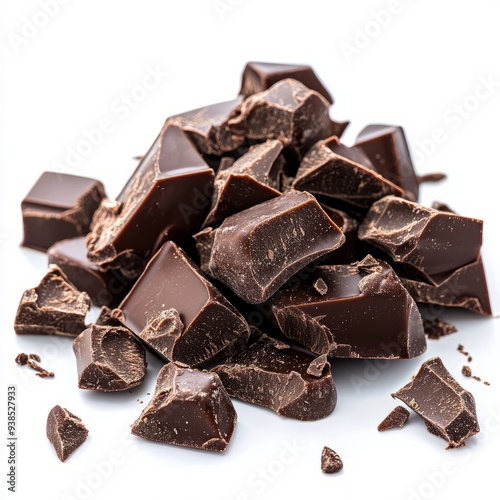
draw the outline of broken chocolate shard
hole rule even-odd
[[[300,343],[318,355],[324,354],[336,357],[380,358],[385,359],[410,358],[420,355],[427,347],[421,318],[416,305],[388,264],[369,256],[362,261],[351,265],[319,266],[303,281],[290,280],[272,300],[272,312],[277,324],[285,336]],[[327,286],[327,292],[323,295],[311,292],[312,284],[321,278]]]
[[[406,423],[409,417],[409,411],[405,408],[401,406],[398,406],[392,410],[378,426],[377,428],[380,432],[388,430],[395,428],[402,428]]]
[[[427,336],[427,338],[431,339],[436,340],[444,336],[457,332],[457,328],[452,324],[446,321],[442,318],[436,318],[432,320],[424,320],[424,330]]]
[[[152,399],[132,426],[132,434],[149,440],[193,448],[222,452],[226,449],[233,433],[237,418],[235,410],[228,395],[217,374],[180,367],[173,363],[169,363],[160,370]]]
[[[472,377],[472,372],[470,367],[466,365],[465,364],[462,368],[462,374],[467,377],[469,378]]]
[[[314,283],[313,286],[316,291],[317,292],[321,295],[325,295],[327,293],[328,289],[328,287],[322,278],[318,278]]]
[[[97,319],[96,320],[95,324],[101,326],[114,326],[116,327],[125,326],[125,319],[122,311],[119,308],[111,309],[106,306],[103,306]]]
[[[54,377],[54,373],[47,370],[40,366],[36,361],[40,361],[40,357],[39,356],[33,357],[35,356],[29,355],[27,361],[27,365],[38,373],[35,374],[41,378],[43,378]]]
[[[142,345],[128,329],[122,327],[102,326],[92,324],[74,340],[73,347],[77,363],[78,375],[78,386],[82,389],[95,390],[107,392],[122,391],[140,385],[145,377],[146,371],[145,349]]]
[[[217,373],[230,396],[254,404],[266,407],[285,417],[301,420],[315,420],[323,418],[332,413],[336,404],[337,396],[329,365],[325,356],[319,358],[303,349],[291,346],[271,338],[263,334],[258,341],[243,351],[212,370]]]
[[[482,242],[482,221],[428,208],[394,196],[387,196],[372,205],[359,229],[359,238],[381,249],[395,261],[404,265],[408,273],[412,273],[418,279],[438,286],[447,280],[454,271],[478,259]]]
[[[59,459],[63,462],[86,440],[89,432],[83,424],[80,418],[58,405],[52,408],[47,419],[46,431],[47,437],[54,447]]]
[[[419,184],[429,182],[438,182],[447,178],[447,175],[443,173],[430,173],[428,174],[420,175],[417,177]]]
[[[20,365],[26,365],[28,361],[28,354],[24,353],[20,353],[16,356],[15,361],[16,363]]]
[[[351,121],[342,121],[344,122],[336,121],[330,118],[330,128],[329,132],[326,136],[335,136],[340,139],[342,136],[344,132],[349,125]]]
[[[431,206],[433,209],[445,212],[456,213],[458,213],[457,212],[453,210],[446,204],[442,202],[436,201],[434,201]]]
[[[466,439],[478,433],[479,429],[474,398],[471,393],[462,388],[443,365],[442,360],[437,356],[424,362],[414,379],[392,396],[399,399],[405,403],[426,421],[426,425],[431,432],[444,439],[449,443],[448,449],[464,445]]]
[[[332,251],[339,247],[345,239],[341,231],[326,214],[313,196],[304,192],[292,191],[228,217],[219,228],[214,230],[213,242],[208,266],[209,274],[223,283],[250,304],[262,303],[269,298],[297,271],[320,256]]]
[[[191,241],[191,234],[197,231],[205,217],[209,207],[214,174],[189,140],[181,130],[171,125],[166,125],[147,154],[141,162],[115,202],[104,201],[94,215],[91,231],[87,237],[88,259],[103,269],[120,269],[124,276],[133,279],[141,273],[145,265],[145,259],[149,258],[164,241],[171,240],[181,244]]]
[[[87,293],[78,291],[69,281],[62,271],[56,266],[50,266],[49,270],[37,287],[25,291],[20,302],[15,319],[14,328],[17,334],[57,335],[74,337],[85,329],[85,318],[90,306],[90,299]]]
[[[120,306],[124,316],[126,326],[138,335],[153,321],[157,320],[163,311],[173,309],[177,310],[184,327],[183,333],[168,340],[172,342],[167,351],[171,353],[168,360],[183,363],[190,366],[197,366],[208,363],[242,349],[249,335],[249,327],[245,320],[211,283],[204,278],[198,268],[174,242],[167,242],[150,261],[144,272]],[[156,351],[160,356],[164,357],[161,352]]]
[[[329,474],[337,473],[343,469],[343,463],[340,457],[335,451],[330,448],[325,446],[322,451],[321,458],[321,468],[322,472]]]
[[[417,201],[419,193],[419,181],[416,175],[404,131],[402,127],[387,125],[380,125],[368,125],[359,133],[356,139],[355,146],[361,148],[370,159],[376,170],[381,175],[403,189],[407,198],[413,201]]]
[[[104,187],[98,180],[56,172],[44,172],[21,203],[24,228],[24,235],[23,246],[45,251],[52,245],[61,240],[87,234],[94,213],[105,196]]]
[[[348,159],[355,163],[363,166],[371,170],[375,170],[372,163],[370,159],[364,152],[362,149],[356,146],[347,147],[339,141],[339,137],[335,134],[331,134],[334,136],[327,138],[329,139],[324,140],[323,144],[328,147],[331,151],[337,155]]]

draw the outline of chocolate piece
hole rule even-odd
[[[120,327],[125,325],[125,319],[122,311],[119,308],[111,309],[106,306],[103,306],[97,319],[95,324],[101,326],[111,326]]]
[[[204,273],[209,274],[209,268],[210,256],[212,249],[215,233],[212,227],[207,227],[198,233],[193,235],[200,262],[200,268]]]
[[[361,148],[354,146],[348,147],[343,144],[339,141],[339,137],[335,134],[331,134],[334,136],[328,138],[324,141],[324,145],[328,147],[332,152],[339,156],[346,158],[359,165],[361,165],[371,170],[375,170],[373,165],[370,159],[364,152]]]
[[[435,201],[434,201],[431,206],[433,209],[445,212],[456,213],[455,211],[450,208],[447,204],[441,202]]]
[[[31,368],[37,371],[36,375],[42,378],[53,377],[54,373],[46,370],[36,363],[41,361],[41,359],[37,354],[33,354],[19,353],[15,359],[15,362],[20,365],[27,365]]]
[[[471,393],[462,388],[446,369],[438,356],[424,362],[414,379],[392,396],[399,399],[405,403],[426,421],[426,425],[431,432],[445,439],[449,444],[448,449],[464,445],[467,438],[479,432],[479,427],[476,414],[475,402]]]
[[[146,374],[146,368],[145,349],[129,330],[123,327],[103,326],[92,324],[74,340],[73,349],[76,357],[78,372],[78,386],[82,389],[96,390],[108,392],[126,390],[141,384]]]
[[[214,192],[210,211],[203,225],[208,226],[215,226],[229,216],[280,195],[279,189],[279,176],[282,170],[284,161],[280,154],[283,148],[281,141],[273,140],[254,146],[244,155],[235,162],[232,166],[221,171],[217,174],[214,185]]]
[[[225,450],[233,433],[237,418],[235,410],[227,393],[219,378],[216,374],[180,367],[173,363],[169,363],[160,370],[157,381],[154,396],[131,428],[133,434],[149,440],[182,446],[220,452]]]
[[[470,367],[466,365],[465,364],[462,368],[462,374],[467,377],[469,378],[472,377],[472,372]]]
[[[272,139],[277,139],[300,155],[319,140],[328,136],[331,126],[328,112],[329,104],[320,94],[307,88],[297,80],[286,79],[278,82],[266,90],[248,97],[229,117],[226,125],[228,132],[252,140],[262,141]]]
[[[377,172],[401,188],[405,191],[405,196],[413,201],[418,200],[419,190],[419,181],[415,173],[409,149],[403,128],[398,126],[382,125],[368,125],[358,135],[356,139],[355,145],[363,150],[370,159]]]
[[[20,353],[16,356],[15,361],[16,363],[20,365],[26,365],[28,361],[28,354],[24,353]]]
[[[482,259],[480,257],[478,260],[457,270],[445,281],[439,286],[434,286],[415,279],[402,278],[402,282],[412,297],[419,303],[427,303],[466,309],[477,314],[488,315],[492,314],[488,291]]]
[[[116,306],[122,300],[130,289],[133,283],[130,279],[125,278],[118,270],[103,271],[96,265],[90,262],[87,258],[87,250],[85,237],[80,237],[60,241],[47,250],[49,264],[55,264],[61,269],[78,290],[87,292],[94,306],[100,306],[107,305]]]
[[[457,332],[457,328],[452,324],[447,322],[442,318],[436,318],[433,320],[424,320],[424,330],[427,336],[427,338],[431,339],[436,340],[444,336]]]
[[[289,345],[263,335],[258,341],[243,351],[212,370],[217,373],[230,396],[251,403],[266,407],[285,417],[301,420],[315,420],[323,418],[332,413],[336,404],[337,396],[329,365],[325,356],[318,358],[303,349]]]
[[[428,174],[420,175],[417,177],[419,184],[429,182],[438,182],[447,178],[447,175],[443,173],[430,173]]]
[[[37,287],[25,291],[20,302],[15,319],[14,328],[17,334],[29,334],[75,336],[85,329],[85,317],[90,307],[90,299],[87,293],[78,291],[68,280],[62,271],[56,266],[50,266],[49,270]]]
[[[87,234],[94,213],[105,194],[103,185],[98,180],[61,173],[44,172],[21,203],[24,228],[24,235],[23,246],[45,251],[52,245],[61,240]]]
[[[408,420],[409,416],[409,411],[402,406],[398,406],[392,410],[378,426],[377,428],[380,432],[388,430],[395,428],[402,428]]]
[[[327,293],[328,289],[328,287],[322,278],[318,278],[314,283],[313,286],[316,291],[321,295],[325,295]]]
[[[208,363],[242,349],[249,335],[248,326],[244,319],[213,285],[204,278],[195,264],[172,242],[167,242],[150,261],[144,272],[119,307],[123,312],[126,326],[138,336],[150,322],[160,319],[162,311],[173,309],[177,310],[185,327],[180,336],[172,339],[173,345],[168,348],[171,353],[170,361],[176,361],[191,366],[196,366]]]
[[[336,144],[336,138],[331,138],[326,141],[321,141],[314,145],[303,158],[293,184],[293,189],[308,191],[314,194],[326,196],[365,210],[375,201],[389,194],[402,195],[401,189],[372,170],[343,156],[338,154],[330,147],[330,143]]]
[[[342,470],[343,466],[343,463],[339,455],[333,450],[325,446],[322,451],[321,458],[321,468],[322,472],[329,474],[336,473]]]
[[[227,218],[215,232],[208,268],[211,275],[226,285],[247,302],[253,304],[264,302],[276,292],[295,272],[322,255],[332,251],[341,245],[345,239],[341,231],[328,217],[313,196],[307,193],[293,191],[279,197],[260,204]]]
[[[478,259],[482,242],[482,221],[428,208],[394,196],[387,196],[372,205],[358,231],[359,238],[383,250],[395,261],[404,265],[407,272],[412,273],[419,279],[434,285],[440,285],[447,280],[454,271]]]
[[[351,121],[345,121],[341,122],[330,119],[330,130],[328,134],[328,136],[336,136],[337,138],[341,138],[344,132],[349,125]]]
[[[462,344],[458,344],[457,350],[462,354],[465,356],[469,356],[469,352],[465,351],[464,346]]]
[[[150,150],[140,164],[115,202],[104,201],[94,215],[92,231],[87,237],[88,255],[89,260],[104,269],[119,268],[127,278],[135,278],[144,269],[144,262],[165,240],[173,240],[180,244],[190,241],[192,233],[199,229],[209,207],[214,174],[182,131],[175,127],[166,125]]]
[[[258,62],[248,62],[242,75],[242,81],[241,88],[239,93],[245,97],[261,92],[268,89],[277,82],[289,78],[296,80],[300,82],[310,89],[315,91],[322,95],[330,104],[333,104],[333,98],[318,78],[312,68],[306,65]]]
[[[236,159],[230,156],[226,156],[221,158],[219,163],[218,165],[217,172],[220,172],[230,167],[235,163]]]
[[[80,418],[58,405],[52,408],[47,418],[46,433],[49,440],[53,445],[56,451],[58,457],[63,463],[86,439],[89,431],[84,426]]]
[[[304,281],[291,280],[272,300],[272,312],[279,328],[287,337],[300,343],[315,353],[338,357],[351,357],[391,359],[416,357],[426,350],[426,342],[422,322],[417,306],[388,264],[368,256],[363,261],[351,265],[319,266]],[[323,296],[312,291],[312,284],[320,278],[326,283],[327,291]]]

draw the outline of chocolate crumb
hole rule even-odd
[[[426,174],[418,176],[418,181],[419,183],[432,182],[438,182],[447,178],[446,174],[442,173],[428,173],[430,174]]]
[[[462,369],[462,374],[467,377],[472,377],[472,373],[470,367],[466,365],[464,365]]]
[[[380,432],[395,428],[402,428],[408,420],[409,416],[409,411],[401,406],[397,406],[392,410],[378,426],[377,428]]]
[[[28,355],[25,353],[19,353],[15,359],[15,362],[20,365],[26,365],[28,361]]]
[[[321,468],[322,472],[329,474],[336,473],[343,469],[343,463],[339,455],[333,450],[325,446],[323,449],[321,456]]]
[[[469,355],[467,359],[468,362],[471,362],[473,358],[471,358],[473,357]]]
[[[36,363],[34,359],[28,357],[28,361],[27,362],[28,366],[38,372],[35,374],[41,378],[54,377],[54,373],[48,371]]]
[[[481,378],[477,376],[472,376],[472,378],[480,382],[481,382]]]
[[[428,338],[434,340],[440,339],[441,337],[457,332],[457,328],[452,324],[447,322],[442,318],[436,318],[433,320],[424,320],[424,330]]]
[[[32,353],[28,355],[28,359],[35,360],[33,361],[39,362],[41,361],[41,357],[37,354]]]
[[[313,285],[314,289],[321,295],[325,295],[327,293],[328,289],[328,287],[323,279],[320,278],[316,280]]]
[[[483,384],[487,386],[490,386],[491,385],[490,382],[486,381],[484,381]]]

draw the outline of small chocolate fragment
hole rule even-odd
[[[37,364],[36,360],[40,361],[39,355],[35,358],[30,355],[29,357],[28,355],[27,365],[38,373],[35,374],[41,378],[43,378],[54,377],[54,373],[50,372],[39,365]]]
[[[141,384],[146,374],[146,368],[145,349],[130,331],[124,327],[102,326],[92,324],[74,340],[73,349],[76,357],[78,372],[78,386],[82,389],[96,390],[108,392],[126,390]]]
[[[183,363],[190,366],[198,366],[229,355],[242,349],[249,335],[249,328],[244,319],[213,285],[204,278],[195,264],[172,242],[167,242],[150,261],[144,272],[120,306],[125,319],[125,325],[138,335],[152,322],[161,319],[161,313],[170,309],[177,310],[185,328],[179,336],[170,338],[172,345],[168,347],[169,356],[168,360]],[[163,357],[161,352],[155,350],[154,345],[149,346]]]
[[[24,353],[20,353],[16,356],[15,361],[16,363],[20,365],[26,365],[28,361],[28,354]]]
[[[333,104],[333,98],[318,78],[312,68],[307,65],[258,62],[257,62],[248,62],[242,75],[242,80],[240,92],[245,98],[268,89],[276,83],[287,78],[291,78],[300,82],[310,89],[315,91],[322,95],[330,104]]]
[[[444,336],[457,332],[457,328],[452,324],[446,321],[442,318],[436,318],[433,320],[424,320],[424,330],[427,336],[427,338],[431,339],[436,340]]]
[[[462,388],[446,369],[438,356],[424,362],[414,379],[391,397],[399,399],[405,403],[426,421],[427,426],[430,432],[443,438],[449,443],[448,449],[464,445],[467,438],[479,432],[479,428],[474,398],[471,393]]]
[[[378,426],[377,428],[380,432],[388,430],[395,428],[402,428],[408,420],[409,416],[409,411],[405,408],[401,406],[398,406],[392,410]]]
[[[313,196],[308,193],[293,191],[276,198],[260,204],[227,218],[219,228],[214,231],[213,241],[208,268],[211,275],[226,285],[247,302],[253,304],[262,303],[274,294],[295,272],[322,255],[332,251],[342,245],[345,239],[341,231],[326,214]]]
[[[292,279],[272,300],[272,312],[278,326],[287,337],[300,343],[315,353],[337,357],[358,358],[380,358],[385,359],[410,358],[420,355],[427,347],[421,318],[417,306],[388,264],[368,256],[363,261],[350,265],[318,266],[307,279],[298,282]],[[327,291],[323,296],[310,289],[319,278],[327,285]]]
[[[404,131],[402,127],[386,125],[368,125],[359,133],[356,139],[355,145],[363,150],[370,159],[376,170],[381,175],[403,189],[407,198],[413,201],[418,200],[419,190],[419,181],[416,175]]]
[[[230,396],[244,401],[271,409],[282,416],[302,420],[317,420],[325,417],[332,413],[336,404],[337,396],[329,365],[325,355],[319,358],[303,349],[286,344],[271,338],[263,334],[258,341],[243,351],[212,370],[217,373]]]
[[[462,374],[467,377],[469,378],[472,377],[472,372],[470,367],[466,365],[465,364],[462,368]]]
[[[20,302],[15,319],[14,328],[17,334],[33,334],[46,335],[75,336],[85,329],[85,318],[90,306],[90,299],[87,293],[78,291],[68,280],[62,271],[56,266],[50,266],[49,270],[37,287],[25,291]]]
[[[454,271],[478,259],[482,242],[482,221],[428,208],[394,196],[387,196],[372,205],[359,229],[359,238],[383,250],[395,261],[402,264],[419,279],[438,286],[447,280]]]
[[[145,439],[181,446],[221,452],[225,450],[233,433],[237,418],[235,410],[227,393],[218,376],[214,373],[184,368],[170,362],[160,370],[157,381],[154,396],[136,421],[132,426],[132,434],[136,435]]]
[[[333,450],[325,446],[322,451],[321,458],[321,469],[323,473],[332,474],[341,471],[343,467],[343,463],[339,455]]]
[[[59,267],[78,290],[87,292],[94,306],[117,306],[131,288],[133,281],[124,277],[118,270],[101,271],[99,267],[88,260],[87,253],[86,241],[85,237],[81,237],[64,240],[59,242],[50,247],[47,252],[49,264],[55,264]]]
[[[98,180],[61,173],[49,172],[44,172],[21,203],[24,227],[24,235],[23,246],[45,251],[52,245],[61,240],[87,234],[89,229],[93,214],[105,196],[104,187]]]
[[[318,278],[314,283],[313,286],[316,291],[321,295],[325,295],[327,293],[328,289],[328,287],[322,278]]]
[[[58,405],[52,408],[47,418],[46,433],[49,440],[53,445],[56,451],[58,457],[63,463],[86,439],[89,431],[84,426],[80,418]]]
[[[97,319],[95,324],[101,326],[113,326],[118,327],[125,326],[125,319],[122,311],[119,308],[111,309],[106,306],[103,306]]]
[[[438,201],[434,201],[431,206],[433,209],[445,212],[456,213],[458,213],[457,212],[453,210],[446,204]]]
[[[443,173],[430,173],[428,174],[420,175],[417,177],[419,184],[429,182],[438,182],[447,178],[447,175]]]
[[[344,132],[349,125],[351,121],[345,121],[341,122],[330,119],[330,128],[329,132],[326,136],[335,136],[340,139],[342,136]]]

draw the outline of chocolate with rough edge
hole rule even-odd
[[[478,259],[482,242],[482,230],[483,224],[481,220],[465,217],[449,212],[443,212],[394,196],[387,196],[372,205],[358,231],[359,238],[381,249],[395,261],[402,264],[410,276],[434,285],[440,285],[447,280],[454,271]]]
[[[78,291],[69,281],[63,272],[56,266],[52,265],[37,287],[25,291],[23,295],[16,314],[14,328],[17,334],[56,335],[74,337],[86,328],[85,323],[85,317],[90,308],[90,299],[87,293]]]
[[[213,241],[208,266],[209,273],[227,286],[248,303],[254,304],[263,302],[273,295],[293,274],[315,259],[338,248],[346,240],[341,231],[326,214],[313,196],[308,193],[292,191],[276,198],[260,204],[227,218],[219,228],[214,231]]]
[[[124,316],[126,326],[138,336],[150,323],[161,319],[161,312],[171,309],[177,310],[184,327],[181,334],[171,339],[172,344],[167,350],[172,354],[168,361],[175,361],[191,366],[199,366],[239,351],[243,348],[249,335],[249,327],[245,320],[211,283],[205,279],[198,268],[174,242],[167,242],[149,262],[144,272],[120,306]]]
[[[108,306],[103,306],[97,319],[96,320],[95,324],[102,326],[124,326],[125,323],[125,319],[121,310],[117,308],[111,310]]]
[[[351,121],[344,121],[342,122],[331,119],[330,120],[330,128],[329,132],[326,136],[335,136],[339,138],[341,138],[344,132],[349,125]]]
[[[55,405],[49,413],[46,426],[46,433],[47,437],[54,447],[59,459],[63,462],[86,440],[89,432],[83,424],[80,418],[58,405]]]
[[[197,231],[205,217],[209,207],[214,174],[187,137],[180,129],[167,124],[149,151],[143,159],[115,202],[104,200],[94,216],[91,231],[87,237],[88,259],[103,269],[119,269],[128,278],[134,279],[142,272],[146,260],[167,240],[173,240],[180,244],[188,243],[191,239],[191,234]]]
[[[275,321],[285,336],[300,343],[318,355],[324,354],[335,357],[360,358],[405,359],[420,355],[426,348],[426,341],[421,319],[417,306],[389,265],[368,255],[363,261],[350,265],[319,266],[304,280],[290,280],[271,301]],[[313,290],[314,283],[321,278],[327,286],[327,292],[322,295]]]
[[[457,332],[457,328],[452,324],[446,321],[442,318],[436,318],[432,320],[424,319],[424,330],[427,336],[427,338],[435,340],[447,335]]]
[[[74,340],[73,347],[77,363],[78,373],[78,388],[108,392],[121,391],[129,389],[141,384],[146,374],[145,348],[128,329],[122,327],[102,326],[92,324]]]
[[[269,408],[282,416],[302,420],[317,420],[325,417],[332,413],[336,405],[337,395],[329,364],[325,356],[319,358],[303,349],[289,345],[271,338],[263,334],[258,341],[243,351],[212,370],[217,373],[230,396],[251,403]]]
[[[321,458],[321,468],[322,472],[329,474],[337,473],[343,469],[343,463],[340,457],[335,451],[330,448],[325,446],[322,451]]]
[[[230,399],[217,374],[181,367],[173,363],[169,363],[162,368],[158,375],[155,392],[151,400],[140,416],[132,426],[132,434],[150,440],[187,447],[221,452],[226,449],[233,433],[237,418],[235,410]]]
[[[406,423],[409,417],[409,411],[405,408],[401,406],[398,406],[392,410],[377,427],[378,431],[382,432],[388,430],[395,428],[402,428]]]
[[[44,172],[21,203],[24,228],[24,235],[23,246],[45,251],[52,245],[61,240],[87,234],[94,213],[105,196],[104,187],[100,182],[94,179],[61,173],[51,172]]]
[[[400,399],[425,420],[428,431],[446,440],[449,444],[448,449],[464,445],[466,439],[476,434],[480,431],[477,419],[475,401],[471,393],[462,388],[448,371],[439,357],[434,357],[424,362],[416,376],[412,381],[391,396]]]
[[[336,134],[332,134],[333,136],[325,140],[324,143],[331,151],[337,155],[348,159],[355,163],[363,166],[369,169],[374,170],[373,164],[368,156],[364,152],[361,148],[354,146],[348,147],[341,143],[338,136]]]

